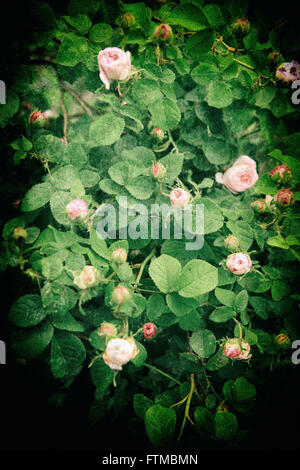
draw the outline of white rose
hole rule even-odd
[[[136,344],[133,338],[124,339],[118,338],[112,338],[107,344],[106,349],[103,355],[103,360],[111,369],[116,370],[122,370],[122,366],[127,363],[137,355],[138,351]]]
[[[127,77],[131,67],[131,60],[129,51],[125,52],[121,49],[114,47],[109,47],[99,52],[98,57],[99,75],[107,90],[110,88],[110,80],[125,80]]]

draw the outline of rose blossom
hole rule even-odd
[[[229,235],[225,238],[224,243],[225,247],[230,251],[234,251],[234,253],[239,246],[239,242],[238,239],[234,236],[233,235]]]
[[[130,293],[127,288],[120,285],[117,285],[113,290],[111,299],[113,304],[115,304],[119,305],[126,302],[130,299],[131,296]]]
[[[74,199],[66,206],[66,210],[67,214],[70,219],[82,218],[86,217],[88,213],[88,209],[87,205],[85,201],[81,199]]]
[[[223,352],[225,356],[231,359],[243,360],[250,359],[251,355],[249,354],[250,352],[250,345],[243,340],[243,339],[236,338],[232,338],[227,340],[223,348]]]
[[[98,53],[98,57],[99,75],[101,80],[104,84],[107,91],[110,87],[110,80],[125,80],[127,77],[131,67],[131,60],[129,51],[125,52],[121,49],[114,47],[108,47]]]
[[[258,175],[256,169],[256,162],[248,156],[244,155],[238,158],[233,165],[223,174],[219,172],[215,174],[215,178],[217,182],[223,184],[234,194],[245,191],[245,190],[251,188],[255,184],[258,179]]]
[[[119,249],[114,250],[112,254],[112,260],[117,264],[123,264],[127,259],[127,254],[125,250],[121,248],[117,248]]]
[[[146,339],[150,339],[154,337],[155,337],[156,333],[157,333],[157,329],[154,323],[148,322],[143,325],[143,334]]]
[[[250,352],[250,348],[251,350],[250,344],[246,343],[242,338],[241,343],[241,345],[242,347],[240,355],[236,357],[236,359],[241,360],[243,360],[250,359],[251,355]]]
[[[251,268],[252,264],[252,262],[248,254],[244,253],[233,253],[227,257],[226,265],[230,271],[234,274],[241,275],[249,272]]]
[[[277,69],[276,72],[276,77],[286,83],[290,83],[296,80],[300,80],[300,65],[297,61],[293,60],[294,61],[282,63]]]
[[[79,272],[80,273],[75,275],[73,283],[76,285],[81,289],[88,289],[86,288],[92,287],[98,284],[100,280],[100,275],[99,271],[93,266],[87,265]]]
[[[292,174],[290,169],[287,165],[284,164],[276,166],[270,173],[270,176],[273,181],[278,184],[288,184],[291,182]]]
[[[100,327],[100,328],[98,332],[99,336],[115,336],[117,333],[117,328],[114,324],[107,322],[103,322]]]
[[[135,342],[133,338],[124,339],[118,338],[114,338],[107,342],[106,350],[103,355],[103,360],[111,369],[116,370],[122,370],[122,366],[127,363],[131,360],[138,354],[138,350]]]
[[[281,189],[276,195],[276,203],[284,207],[285,206],[289,206],[293,204],[294,200],[293,192],[289,189]]]
[[[158,162],[153,164],[151,169],[153,177],[158,180],[163,179],[165,178],[167,171],[165,167],[161,162]]]
[[[171,204],[174,206],[183,206],[187,204],[189,202],[190,198],[190,194],[182,188],[174,188],[169,195]]]

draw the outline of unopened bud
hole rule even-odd
[[[116,336],[117,334],[117,328],[114,324],[107,322],[103,322],[100,327],[98,332],[99,336]]]
[[[17,240],[21,238],[24,239],[27,237],[27,232],[24,228],[20,227],[18,227],[14,229],[13,233],[13,237],[16,241]]]
[[[166,176],[167,171],[163,164],[159,162],[156,163],[152,165],[151,171],[154,178],[158,180],[163,180]]]
[[[234,34],[238,35],[243,36],[247,35],[250,31],[251,28],[249,20],[245,18],[240,18],[233,23],[231,27]]]
[[[120,305],[126,303],[131,297],[131,295],[127,288],[123,286],[119,285],[114,288],[111,298],[112,303],[115,305]]]
[[[154,33],[156,39],[163,41],[170,40],[173,36],[173,35],[171,27],[167,24],[162,24],[158,26],[157,26]]]
[[[290,346],[291,342],[288,336],[284,333],[279,333],[275,338],[275,343],[279,348],[284,349],[288,349]]]
[[[125,263],[127,259],[127,254],[125,250],[121,248],[117,248],[119,249],[114,250],[112,254],[112,259],[115,263],[119,265]]]
[[[154,128],[152,131],[153,136],[156,138],[158,139],[156,140],[162,141],[165,137],[165,133],[162,129],[158,128]]]
[[[35,125],[33,126],[43,127],[46,121],[46,116],[45,118],[44,114],[39,111],[34,111],[30,116],[29,120],[30,124]]]
[[[143,334],[146,339],[150,339],[155,337],[157,333],[157,329],[154,323],[148,322],[143,325]]]
[[[276,199],[276,204],[283,207],[287,207],[292,205],[294,201],[294,197],[292,191],[288,189],[282,189],[276,194],[275,201]]]
[[[272,180],[273,181],[277,184],[288,185],[290,184],[292,177],[292,173],[288,165],[283,164],[275,167],[273,169],[270,173],[270,176]]]
[[[125,13],[116,20],[117,24],[125,29],[129,29],[135,26],[136,22],[135,16],[131,13],[129,12],[127,12]]]
[[[254,201],[251,205],[251,206],[255,211],[260,212],[264,212],[265,206],[265,202],[262,200],[258,200]]]
[[[224,244],[227,250],[229,251],[236,252],[239,246],[239,242],[237,238],[236,237],[232,235],[229,235],[225,238],[224,243]]]

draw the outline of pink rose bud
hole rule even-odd
[[[98,285],[101,280],[101,276],[100,273],[94,266],[86,265],[80,272],[75,274],[73,283],[78,286],[81,289],[86,289]]]
[[[157,26],[154,33],[155,37],[159,40],[166,41],[167,39],[171,39],[173,35],[171,27],[167,24],[162,24],[158,26]]]
[[[292,174],[290,169],[287,165],[284,164],[276,166],[270,173],[270,176],[273,181],[278,184],[281,184],[286,185],[290,184],[292,178]]]
[[[87,217],[88,212],[88,208],[86,203],[84,200],[80,199],[73,199],[66,207],[66,211],[69,218],[73,220],[79,218],[83,218]]]
[[[172,190],[169,195],[170,201],[173,206],[177,206],[182,207],[186,205],[190,200],[190,193],[186,191],[182,188],[176,188]]]
[[[35,126],[43,127],[46,121],[44,114],[39,111],[34,111],[30,116],[29,120],[30,124],[31,124]]]
[[[155,337],[157,332],[157,329],[154,323],[148,322],[143,325],[143,334],[146,339],[150,339]]]
[[[162,141],[165,137],[165,133],[162,129],[158,128],[154,128],[152,131],[153,136],[156,138],[158,139],[156,140]]]
[[[251,358],[250,349],[251,349],[250,344],[246,343],[242,338],[241,343],[241,351],[240,355],[235,358],[238,360],[246,360]]]
[[[237,20],[232,24],[232,31],[237,35],[246,35],[250,32],[250,28],[251,29],[249,20],[245,18],[241,18]]]
[[[291,342],[288,336],[284,333],[279,333],[275,338],[275,342],[276,346],[277,346],[281,349],[289,349]]]
[[[116,336],[117,334],[117,328],[114,324],[107,322],[103,322],[100,327],[99,331],[98,332],[99,336]]]
[[[294,199],[292,191],[289,189],[281,189],[276,195],[275,200],[277,204],[283,207],[287,207],[292,205],[294,201]]]
[[[239,243],[238,239],[234,236],[233,235],[229,235],[225,238],[224,243],[224,244],[227,250],[231,251],[236,252],[237,248],[239,247]]]
[[[151,171],[154,178],[158,180],[163,180],[166,176],[167,171],[165,167],[162,163],[158,162],[152,165]]]
[[[126,52],[121,49],[114,47],[108,47],[98,53],[98,57],[99,75],[101,80],[104,84],[107,91],[110,87],[110,82],[113,80],[124,80],[127,78],[131,68],[131,60],[129,51]]]
[[[297,61],[293,60],[294,61],[282,63],[277,69],[276,72],[276,77],[280,80],[285,83],[290,83],[300,79],[300,65]]]
[[[263,212],[265,208],[265,204],[263,200],[258,200],[254,201],[251,205],[251,206],[255,211],[259,212]]]
[[[223,352],[225,356],[231,359],[234,359],[238,357],[241,353],[241,349],[240,342],[238,338],[234,338],[227,340],[223,348]]]
[[[111,300],[114,305],[119,305],[127,302],[131,297],[131,295],[127,288],[124,287],[120,285],[119,285],[115,287],[112,294]]]
[[[250,188],[255,184],[258,179],[258,175],[256,169],[256,162],[248,156],[244,155],[237,159],[233,166],[228,169],[224,174],[220,173],[216,173],[215,178],[217,182],[223,184],[234,194],[245,191]]]
[[[252,264],[252,262],[248,254],[244,253],[233,253],[227,257],[226,265],[229,270],[234,274],[239,275],[245,274],[249,272],[251,268]]]
[[[135,357],[138,353],[138,349],[134,340],[132,337],[126,339],[118,338],[114,338],[108,341],[103,357],[104,362],[113,370],[122,370],[122,366],[127,363]]]
[[[112,259],[115,263],[119,265],[125,263],[127,259],[127,254],[125,250],[121,248],[117,248],[119,249],[114,250],[112,254]]]
[[[27,237],[27,232],[24,228],[20,227],[18,227],[14,229],[13,234],[13,238],[17,240],[21,238],[24,239]]]

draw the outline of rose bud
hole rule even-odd
[[[121,49],[114,47],[108,47],[98,53],[98,59],[99,75],[101,80],[104,84],[107,91],[110,87],[110,82],[113,80],[124,80],[127,78],[131,68],[131,60],[129,51],[126,52]]]
[[[229,235],[225,238],[224,242],[225,248],[229,251],[236,252],[237,248],[239,247],[239,243],[238,239],[234,236],[233,235]]]
[[[29,121],[31,125],[37,126],[39,127],[43,127],[46,121],[44,114],[39,111],[34,111],[30,116]]]
[[[241,343],[241,353],[235,358],[238,360],[246,360],[251,358],[250,349],[251,349],[250,344],[246,343],[242,338]]]
[[[258,200],[254,201],[251,205],[251,206],[255,211],[259,212],[263,212],[265,208],[265,204],[263,200]]]
[[[17,240],[21,238],[25,239],[27,236],[27,232],[24,228],[20,227],[16,227],[13,232],[13,237],[16,241]]]
[[[127,363],[135,357],[138,353],[138,349],[134,340],[131,336],[130,338],[126,339],[118,338],[114,338],[108,341],[103,357],[104,362],[113,370],[122,370],[122,366]]]
[[[116,20],[117,24],[125,29],[129,29],[135,26],[136,22],[135,16],[131,13],[129,12],[127,12],[125,13]]]
[[[150,339],[155,337],[157,333],[157,329],[154,323],[148,322],[143,325],[143,334],[146,339]]]
[[[284,333],[279,333],[275,338],[275,343],[279,348],[284,349],[288,349],[290,346],[291,342],[288,336]]]
[[[237,19],[231,26],[233,33],[238,36],[239,35],[243,36],[248,34],[250,32],[250,28],[251,29],[249,20],[245,18],[239,18],[241,19]]]
[[[282,63],[278,68],[277,68],[275,77],[285,83],[291,83],[295,81],[300,79],[300,65],[297,61],[293,60],[294,61]]]
[[[290,169],[287,165],[284,164],[276,166],[270,173],[270,176],[273,181],[278,184],[281,184],[286,185],[290,184],[292,178],[292,174]]]
[[[165,41],[172,38],[173,36],[172,30],[170,26],[167,24],[162,24],[158,26],[157,26],[154,33],[155,38],[159,40]]]
[[[162,163],[158,162],[152,165],[151,171],[154,178],[158,180],[163,180],[166,176],[167,171],[165,167]]]
[[[154,128],[152,131],[153,136],[156,138],[158,139],[156,140],[162,141],[165,137],[165,133],[162,129],[158,128]]]
[[[237,159],[233,166],[228,169],[224,174],[220,173],[216,173],[215,178],[217,182],[225,185],[233,194],[237,194],[246,190],[250,188],[255,184],[258,179],[258,175],[256,169],[256,162],[248,156],[244,155]]]
[[[112,303],[115,305],[120,305],[127,302],[131,297],[131,295],[127,288],[120,285],[119,285],[114,288],[111,298]]]
[[[249,272],[251,268],[252,264],[252,262],[248,254],[244,253],[233,253],[227,257],[226,264],[227,268],[234,274],[239,275],[245,274]]]
[[[87,217],[88,212],[88,208],[87,205],[85,201],[81,199],[73,199],[66,207],[66,211],[69,218],[73,220],[79,218],[83,219],[83,218]]]
[[[20,199],[15,201],[12,203],[12,205],[14,208],[15,209],[19,209],[20,207],[21,201]]]
[[[118,265],[120,265],[127,261],[127,254],[125,250],[121,248],[117,248],[119,249],[114,250],[112,254],[112,260]]]
[[[225,356],[231,359],[234,359],[241,355],[241,349],[240,340],[237,338],[231,338],[233,339],[228,339],[225,343],[223,348],[223,352]]]
[[[100,273],[94,266],[86,265],[81,271],[74,276],[74,284],[78,286],[81,289],[86,289],[98,285],[101,280],[101,277]]]
[[[291,190],[287,189],[281,189],[276,195],[275,200],[277,204],[283,207],[287,207],[292,205],[294,201],[293,194]]]
[[[268,59],[271,64],[277,64],[282,62],[283,60],[283,56],[279,53],[281,52],[276,51],[272,51],[268,56]]]
[[[117,334],[117,328],[114,324],[107,322],[103,322],[100,327],[98,332],[99,336],[116,336]]]
[[[177,206],[182,207],[189,203],[190,197],[190,193],[186,191],[182,188],[176,188],[172,190],[169,195],[170,201],[173,206]]]

